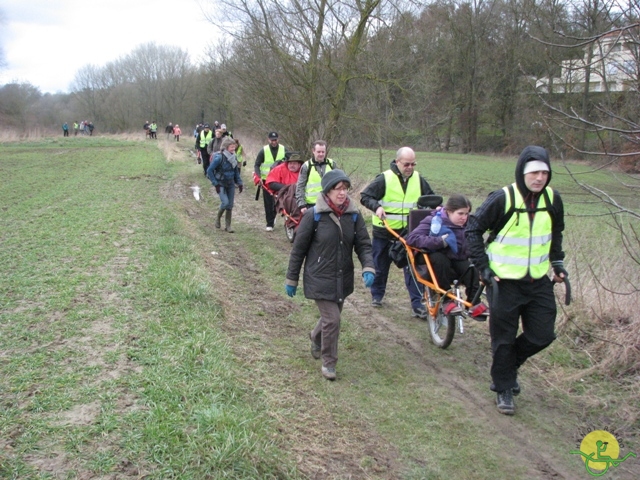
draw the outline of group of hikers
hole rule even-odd
[[[79,123],[76,121],[74,121],[73,126],[74,136],[77,136],[79,132],[83,135],[87,135],[92,136],[94,128],[94,124],[90,121],[82,121]],[[69,137],[70,135],[68,122],[64,122],[62,126],[63,132],[63,137]]]
[[[153,139],[157,139],[158,124],[155,120],[151,122],[147,120],[143,125],[143,129],[145,134],[145,138]],[[165,128],[165,132],[168,139],[173,134],[175,142],[179,142],[182,133],[180,128],[178,124],[173,125],[170,121],[169,123]]]
[[[438,284],[450,285],[455,279],[464,285],[467,301],[472,302],[481,283],[486,290],[489,304],[475,319],[482,321],[489,317],[492,357],[490,389],[495,392],[498,412],[508,415],[515,414],[514,397],[522,391],[517,379],[518,370],[526,360],[551,344],[555,338],[556,305],[553,286],[567,278],[563,250],[564,210],[560,194],[550,187],[551,169],[549,155],[543,147],[529,146],[522,151],[516,164],[514,183],[491,193],[474,214],[470,200],[463,194],[453,194],[405,237],[408,245],[428,252]],[[273,231],[276,214],[274,197],[288,190],[301,215],[289,259],[285,282],[286,295],[295,296],[302,272],[305,298],[314,300],[321,316],[309,335],[311,356],[322,360],[321,373],[328,380],[336,380],[341,312],[346,298],[355,290],[353,251],[361,264],[363,284],[371,291],[371,308],[383,308],[391,261],[389,250],[395,238],[387,227],[401,235],[406,233],[409,213],[421,196],[435,193],[428,181],[417,170],[416,153],[409,147],[400,148],[386,171],[379,174],[360,192],[360,204],[373,213],[371,238],[355,200],[350,196],[352,180],[328,155],[328,144],[321,139],[312,143],[311,158],[305,160],[299,152],[289,152],[279,141],[279,133],[272,131],[267,134],[267,143],[259,150],[254,164],[253,181],[262,191],[267,232]],[[212,133],[208,123],[195,133],[197,148],[205,173],[222,199],[214,225],[221,229],[221,218],[225,214],[225,230],[231,233],[231,214],[236,186],[242,193],[241,163],[236,153],[239,145],[223,124]],[[423,304],[423,294],[407,265],[403,272],[413,318],[426,319],[429,315]],[[460,313],[460,307],[453,301],[443,306],[446,315]],[[431,228],[436,217],[442,226]],[[518,335],[520,320],[523,331]]]

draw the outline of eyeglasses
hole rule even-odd
[[[334,191],[345,192],[349,192],[351,189],[351,187],[346,187],[342,186],[344,187],[335,187],[331,189]]]
[[[414,167],[418,164],[416,162],[410,163],[400,162],[400,165],[407,167],[412,166],[410,167]]]

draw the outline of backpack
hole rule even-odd
[[[511,184],[507,187],[510,203],[510,208],[500,219],[495,228],[491,230],[489,235],[485,243],[485,247],[494,241],[500,231],[501,231],[511,218],[514,213],[531,213],[527,208],[515,208],[515,193],[513,184]],[[546,208],[536,208],[533,212],[546,211],[550,214],[553,226],[556,213],[548,194],[546,186],[543,190],[543,194],[545,201]]]

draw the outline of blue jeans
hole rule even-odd
[[[392,261],[388,254],[392,241],[385,239],[373,237],[372,242],[372,251],[376,274],[371,290],[372,298],[382,300],[385,294],[389,271]],[[422,290],[422,285],[418,286],[413,279],[408,266],[403,268],[403,270],[406,287],[408,290],[412,308],[421,308],[423,295]]]
[[[220,210],[232,210],[234,203],[235,189],[235,185],[233,184],[229,186],[222,185],[220,191],[219,196],[221,201]]]

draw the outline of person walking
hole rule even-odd
[[[243,183],[241,178],[235,153],[236,143],[232,138],[228,137],[222,140],[221,150],[215,154],[211,163],[207,171],[207,175],[220,197],[221,203],[217,215],[215,223],[215,228],[221,228],[221,217],[225,214],[225,229],[229,234],[235,231],[231,228],[232,210],[234,205],[235,189],[237,184],[240,194],[243,190]]]
[[[171,134],[173,133],[174,127],[171,121],[165,128],[165,131],[167,139],[168,139]]]
[[[196,134],[195,147],[196,152],[199,152],[199,156],[202,164],[205,176],[207,175],[207,171],[210,165],[210,155],[208,152],[208,145],[211,141],[213,137],[213,134],[208,123],[205,123],[202,130]]]
[[[228,136],[232,138],[233,138],[233,135],[227,129],[227,128],[226,124],[221,124],[219,128],[220,128],[222,137],[226,137]]]
[[[292,297],[296,295],[300,272],[304,263],[303,285],[305,297],[315,301],[321,316],[310,335],[312,356],[316,359],[322,358],[321,373],[325,379],[336,380],[336,366],[338,359],[338,341],[340,330],[340,320],[345,298],[354,291],[354,274],[353,251],[357,255],[363,270],[363,281],[368,289],[375,278],[370,238],[364,221],[355,203],[348,195],[351,182],[348,176],[341,170],[337,169],[329,172],[322,179],[322,194],[318,197],[315,207],[307,210],[299,224],[291,252],[285,283],[285,289],[288,296]]]
[[[326,172],[338,168],[337,164],[331,159],[326,157],[327,153],[327,143],[323,140],[318,140],[313,143],[312,150],[312,158],[304,163],[299,174],[296,190],[296,199],[301,212],[304,213],[306,209],[313,206],[316,202],[317,197],[322,191],[321,184],[321,180]]]
[[[517,381],[518,370],[526,360],[551,344],[555,338],[554,328],[557,309],[553,289],[555,283],[563,282],[569,276],[564,267],[565,254],[562,249],[564,222],[564,207],[559,193],[550,187],[551,171],[549,155],[542,146],[527,146],[521,153],[516,164],[514,183],[492,193],[469,219],[466,235],[472,261],[478,269],[481,281],[486,286],[490,310],[490,334],[493,359],[491,369],[492,384],[489,388],[497,393],[497,408],[500,413],[510,415],[515,413],[514,395],[520,394],[520,386]],[[522,333],[517,336],[520,319],[522,323]],[[483,236],[488,230],[490,234],[486,243]],[[553,272],[553,280],[548,275],[550,267]]]
[[[77,136],[79,129],[79,125],[77,121],[74,121],[73,127],[74,131],[74,136]]]
[[[392,261],[389,255],[389,249],[395,238],[384,226],[383,219],[387,219],[390,228],[401,235],[408,225],[408,216],[411,208],[415,208],[418,198],[423,195],[434,194],[427,180],[415,171],[416,163],[415,152],[409,147],[402,147],[397,151],[395,160],[390,163],[390,168],[376,177],[361,193],[361,204],[373,212],[372,221],[372,236],[373,256],[376,269],[376,278],[371,289],[373,307],[381,307],[383,298],[385,294],[389,271]],[[404,267],[404,274],[405,284],[408,290],[411,304],[412,316],[422,319],[427,319],[428,313],[422,303],[422,292],[412,277],[409,267]]]
[[[221,150],[221,146],[223,138],[222,137],[222,131],[219,129],[214,129],[214,136],[207,146],[207,151],[210,157]]]
[[[68,137],[69,135],[69,127],[67,122],[64,122],[62,126],[63,132],[63,137]]]
[[[174,138],[176,142],[179,142],[180,137],[181,133],[181,130],[178,123],[173,128],[173,132]]]
[[[153,139],[157,139],[157,124],[155,120],[153,121],[152,121],[149,127],[150,137]]]
[[[266,180],[268,173],[275,162],[281,161],[285,159],[286,150],[284,146],[279,144],[279,137],[277,132],[273,131],[268,134],[268,139],[269,143],[258,152],[254,166],[254,173],[253,177],[255,186]],[[270,232],[273,231],[276,215],[274,197],[265,190],[263,196],[266,224],[266,231]]]

